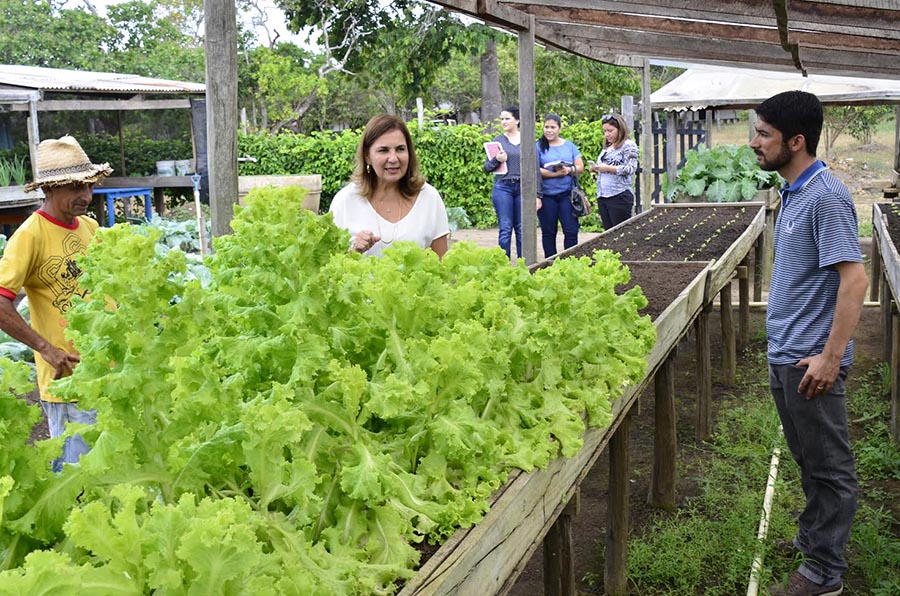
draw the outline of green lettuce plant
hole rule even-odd
[[[679,171],[674,184],[670,185],[663,183],[666,196],[669,200],[678,200],[684,197],[694,198],[704,196],[711,202],[731,202],[753,200],[758,190],[781,185],[781,179],[777,172],[766,172],[759,167],[756,155],[748,145],[721,145],[710,149],[702,144],[687,153],[685,164]]]
[[[214,239],[215,253],[204,258],[211,277],[205,284],[187,274],[187,258],[179,249],[157,250],[161,230],[135,226],[104,227],[79,265],[90,300],[77,300],[67,315],[69,335],[82,358],[73,375],[51,385],[56,395],[98,410],[98,424],[77,428],[93,450],[60,474],[50,473],[48,462],[58,454],[62,439],[25,443],[39,412],[14,397],[28,377],[25,369],[0,361],[0,445],[0,596],[43,593],[188,594],[392,594],[400,580],[413,576],[421,554],[413,545],[426,539],[436,542],[480,520],[491,496],[514,469],[529,471],[579,451],[586,425],[605,427],[611,420],[611,401],[644,376],[656,333],[650,319],[637,313],[647,303],[639,287],[617,294],[630,275],[611,251],[598,251],[592,258],[564,259],[531,275],[525,266],[511,267],[503,251],[458,242],[440,261],[433,251],[399,241],[379,259],[348,252],[349,233],[302,208],[303,190],[265,188],[252,190],[232,222],[233,234]]]

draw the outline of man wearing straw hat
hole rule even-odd
[[[75,403],[64,403],[50,393],[48,386],[52,380],[70,375],[80,358],[64,336],[65,318],[74,294],[85,296],[76,283],[80,272],[74,258],[85,251],[99,225],[85,214],[91,203],[94,184],[113,172],[108,163],[93,164],[76,140],[69,135],[61,138],[42,141],[37,150],[36,179],[25,187],[26,193],[41,188],[45,196],[42,206],[25,221],[11,237],[0,262],[0,330],[34,349],[41,404],[47,416],[51,438],[62,435],[67,422],[94,424],[97,412],[80,410]],[[53,471],[61,471],[63,463],[74,463],[90,449],[78,434],[65,439],[62,456],[53,462]],[[14,308],[14,300],[23,287],[28,298],[31,320],[30,326]]]

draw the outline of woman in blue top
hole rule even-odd
[[[518,107],[510,106],[501,111],[500,120],[503,133],[496,136],[492,141],[500,143],[501,148],[495,157],[486,160],[483,167],[485,172],[493,172],[503,163],[507,163],[507,173],[495,175],[492,193],[492,201],[498,219],[499,229],[498,242],[509,258],[511,251],[511,237],[514,229],[516,237],[516,257],[522,257],[521,169],[521,156],[519,123],[520,117]]]
[[[559,116],[551,113],[544,119],[543,134],[537,144],[537,158],[541,176],[541,190],[537,213],[542,233],[542,242],[545,259],[556,254],[557,221],[561,224],[564,236],[564,249],[577,245],[578,240],[579,223],[572,210],[570,193],[573,185],[572,174],[583,172],[584,167],[580,152],[573,143],[560,137],[561,120]]]

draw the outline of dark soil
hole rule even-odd
[[[623,261],[706,261],[721,256],[748,227],[760,208],[737,204],[731,205],[717,205],[690,207],[657,207],[631,220],[619,230],[614,230],[609,234],[603,234],[575,247],[568,256],[591,256],[595,250],[606,249],[619,253]]]
[[[707,265],[707,263],[681,262],[653,262],[641,261],[637,262],[625,262],[631,273],[631,281],[620,289],[624,292],[636,285],[640,286],[649,304],[639,312],[648,315],[654,320],[661,314],[663,310],[677,298],[681,291],[687,287]]]
[[[887,231],[892,241],[896,247],[900,248],[900,204],[896,203],[883,203],[879,205],[881,213],[885,216]]]

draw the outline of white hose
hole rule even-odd
[[[747,592],[747,596],[756,596],[759,588],[759,575],[762,567],[763,551],[764,553],[763,543],[767,533],[779,464],[780,448],[776,447],[773,452],[766,487],[763,506],[763,510],[759,525],[757,537],[759,543],[757,553],[752,564]]]

